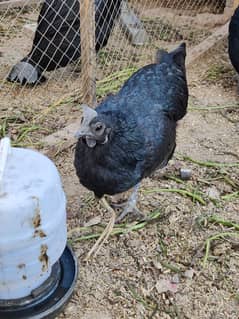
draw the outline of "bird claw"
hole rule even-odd
[[[145,219],[145,215],[138,209],[136,205],[133,205],[127,201],[119,203],[111,203],[112,208],[117,212],[119,213],[118,217],[116,219],[116,223],[118,223],[122,221],[126,216],[130,214],[135,216],[139,218],[137,219]],[[120,212],[121,210],[121,214]]]
[[[145,215],[135,206],[131,207],[133,206],[127,205],[124,209],[119,215],[116,219],[115,223],[118,223],[122,221],[126,216],[130,214],[135,216],[139,219],[141,219],[139,220],[145,219]]]

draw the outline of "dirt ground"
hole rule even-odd
[[[60,172],[67,197],[68,237],[79,262],[79,275],[74,294],[70,302],[58,318],[77,319],[140,319],[144,318],[171,319],[239,319],[239,213],[239,113],[237,85],[233,78],[234,72],[227,56],[227,40],[221,42],[187,70],[190,96],[188,113],[178,126],[177,147],[173,158],[165,169],[157,172],[150,178],[145,179],[141,186],[138,206],[147,216],[145,221],[126,220],[122,225],[115,226],[113,234],[104,245],[96,257],[86,262],[84,258],[107,223],[110,217],[95,201],[92,194],[80,185],[73,166],[74,146],[52,157]],[[14,142],[19,146],[27,146],[41,149],[41,138],[71,123],[80,116],[79,97],[76,93],[65,98],[69,91],[75,92],[77,84],[73,77],[65,82],[53,82],[40,86],[33,91],[4,84],[2,97],[0,104],[1,135],[10,132]],[[18,39],[22,44],[22,52],[3,55],[0,73],[4,75],[10,64],[18,60],[27,49],[28,43]],[[192,169],[192,178],[187,181],[181,180],[179,172],[180,168]],[[3,48],[4,54],[10,46],[10,42],[6,41]],[[54,73],[61,74],[63,79],[67,77],[67,73]]]

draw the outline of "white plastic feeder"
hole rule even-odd
[[[23,307],[34,302],[34,298],[42,301],[45,290],[47,297],[54,292],[62,278],[62,265],[59,261],[66,247],[67,236],[66,217],[66,201],[58,171],[52,161],[38,152],[27,149],[11,147],[9,138],[3,138],[0,143],[0,318],[2,318],[1,311],[10,306],[7,310],[11,312],[11,305]],[[35,318],[44,318],[40,316]],[[50,287],[52,285],[56,288]],[[18,318],[25,318],[24,316]]]

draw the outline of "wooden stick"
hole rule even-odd
[[[188,66],[197,59],[204,54],[215,45],[219,41],[227,37],[228,33],[229,23],[228,21],[226,24],[220,27],[211,35],[199,44],[194,47],[190,50],[189,49],[188,54],[186,60],[186,66]]]
[[[94,0],[80,0],[80,18],[81,24],[80,28],[81,42],[81,79],[83,87],[82,91],[84,95],[83,102],[91,106],[94,106],[96,101],[96,63],[95,40],[95,9]]]
[[[233,3],[233,9],[235,10],[239,5],[239,0],[234,0]]]

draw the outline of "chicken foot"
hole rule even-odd
[[[133,189],[133,191],[129,198],[127,202],[122,204],[117,205],[113,205],[120,207],[124,206],[123,212],[116,218],[116,213],[114,209],[109,205],[107,201],[104,197],[99,200],[100,203],[103,208],[109,211],[112,215],[109,222],[104,230],[96,242],[87,254],[85,260],[88,261],[92,255],[96,256],[102,246],[108,238],[113,229],[114,225],[119,222],[126,217],[129,213],[139,216],[141,219],[146,217],[145,216],[136,206],[138,195],[138,191],[140,184],[139,182]]]
[[[145,215],[136,207],[138,196],[138,190],[140,186],[140,183],[139,183],[134,186],[133,191],[126,203],[118,204],[117,204],[113,206],[120,207],[124,207],[124,208],[121,214],[116,218],[116,223],[118,223],[124,219],[128,214],[133,214],[139,217],[141,218],[139,219],[145,218]]]

